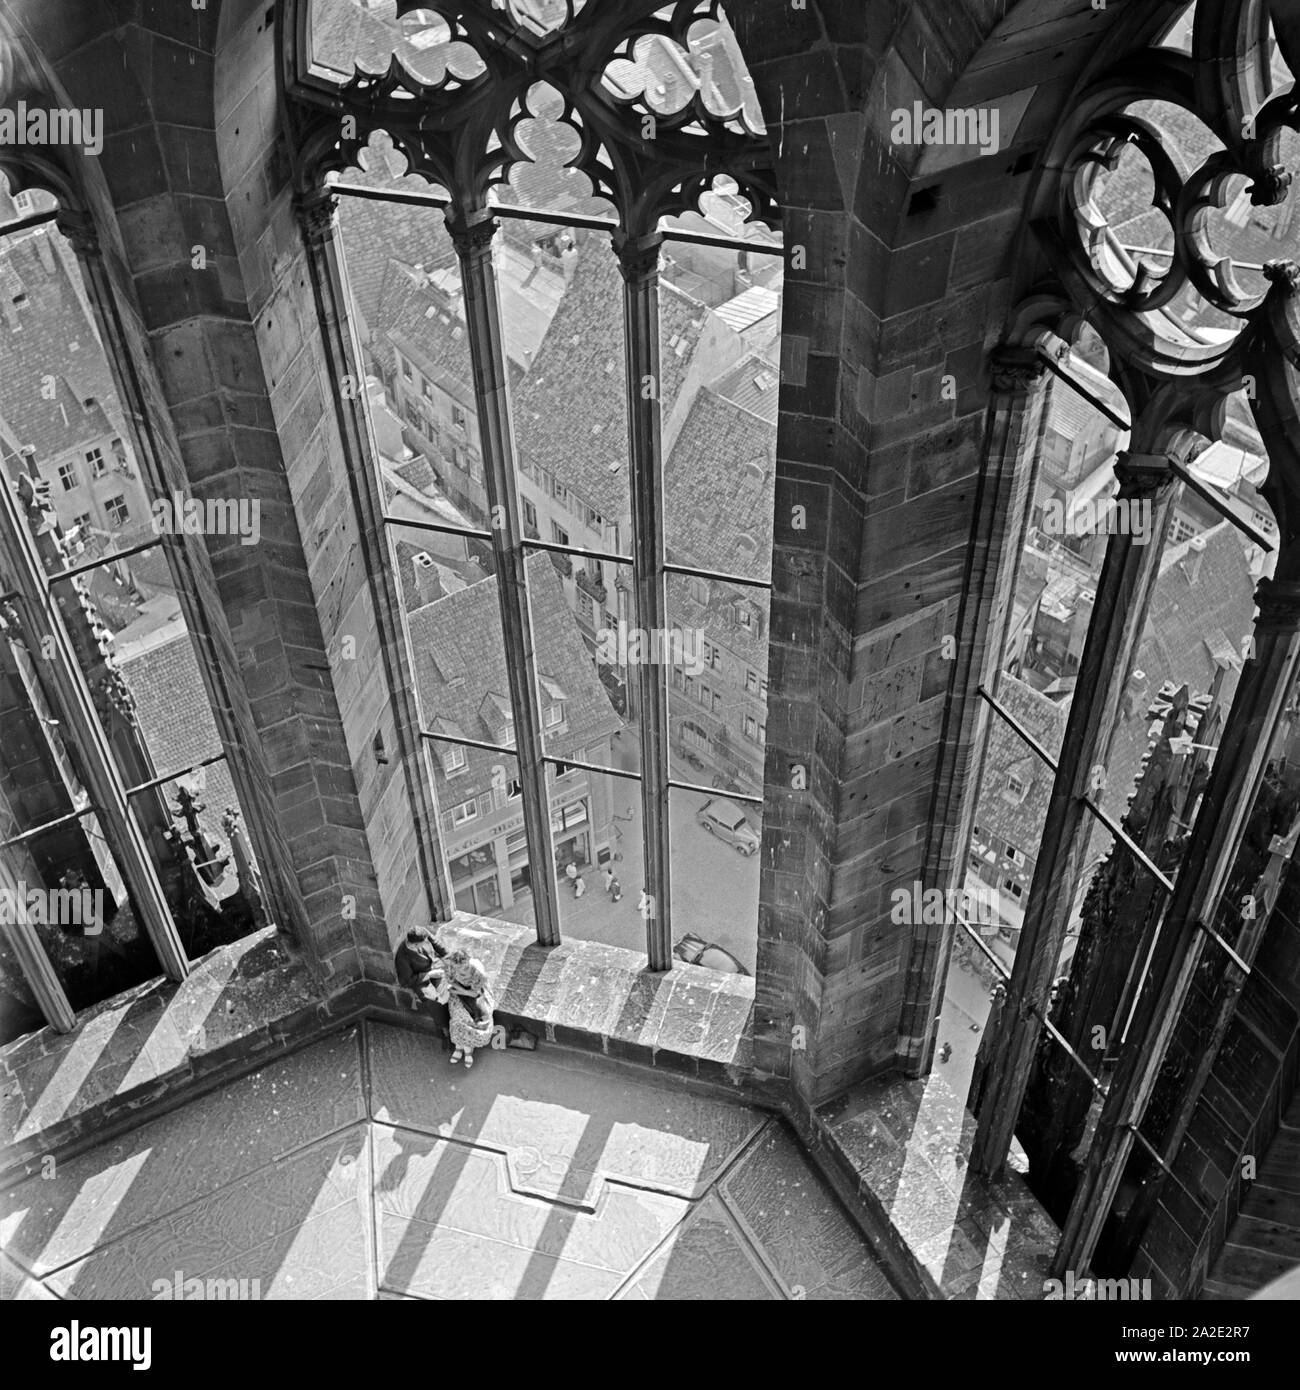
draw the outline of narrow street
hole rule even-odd
[[[671,829],[674,944],[689,932],[727,949],[752,973],[756,963],[756,931],[760,854],[745,857],[698,826],[694,814],[707,798],[702,793],[679,791],[672,793]],[[584,895],[576,901],[567,882],[559,888],[562,933],[578,938],[640,951],[645,949],[645,926],[636,908],[643,883],[642,814],[629,786],[625,797],[615,800],[616,816],[611,842],[622,858],[611,862],[622,889],[622,900],[613,904],[603,889],[603,868],[593,867],[586,871]],[[499,914],[508,921],[527,922],[532,920],[531,901]]]

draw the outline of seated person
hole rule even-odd
[[[441,1032],[445,1032],[450,1024],[445,1004],[438,1000],[445,972],[444,959],[448,952],[437,940],[429,927],[417,925],[409,928],[398,944],[395,954],[395,968],[399,985],[415,992],[431,1012]],[[412,1007],[418,1011],[422,1009],[421,1003],[413,1003]]]

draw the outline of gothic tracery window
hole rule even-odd
[[[989,1010],[978,1058],[967,1048],[980,1122],[975,1166],[998,1171],[1014,1130],[1027,1152],[1031,1182],[1064,1229],[1056,1267],[1122,1266],[1181,1139],[1203,1066],[1260,939],[1259,906],[1270,853],[1287,854],[1300,796],[1294,749],[1297,423],[1300,229],[1294,217],[1300,112],[1293,81],[1300,53],[1292,6],[1242,1],[1187,7],[1153,47],[1098,72],[1070,104],[1047,153],[1030,223],[1043,297],[1018,343],[1036,359],[1019,382],[1039,380],[1036,480],[998,680],[986,691],[990,728],[966,883],[981,919],[968,925],[970,951],[992,992],[950,975],[950,1004]],[[1017,838],[1028,854],[1023,873],[1006,877],[991,840]],[[1027,788],[1024,824],[996,793],[1011,776]],[[1121,1180],[1143,1195],[1124,1212],[1111,1210]]]
[[[533,925],[544,943],[569,934],[645,950],[661,969],[688,928],[706,931],[752,972],[755,966],[782,267],[769,154],[753,82],[719,3],[608,5],[567,0],[476,0],[396,14],[394,5],[317,2],[309,7],[290,85],[304,187],[337,199],[339,235],[386,532],[454,907]],[[714,678],[697,685],[707,645]],[[465,764],[446,776],[455,749]]]
[[[167,549],[183,531],[173,498],[163,499],[168,525],[155,527],[156,504],[128,413],[119,397],[77,254],[55,223],[57,202],[39,189],[28,192],[21,207],[0,180],[0,573],[0,699],[6,746],[0,764],[0,1035],[5,1042],[48,1023],[67,1029],[77,1013],[161,974],[179,979],[198,956],[269,922],[261,879]]]

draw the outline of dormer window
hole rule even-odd
[[[467,755],[465,749],[458,747],[449,747],[443,756],[443,766],[446,776],[451,777],[463,771],[467,765]]]

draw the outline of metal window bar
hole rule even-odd
[[[164,544],[164,536],[157,536],[152,539],[92,560],[68,567],[57,572],[47,574],[47,580],[51,585],[78,577],[85,573],[131,557]]]
[[[25,842],[80,819],[85,814],[96,813],[97,809],[92,803],[82,808],[65,814],[39,826],[12,836],[0,842],[0,851]]]
[[[1095,1075],[1070,1043],[1051,1021],[1036,1005],[1029,1004],[1031,1011],[1038,1019],[1050,1036],[1088,1080],[1095,1093],[1102,1096],[1107,1095],[1107,1088]],[[1003,964],[987,947],[975,928],[958,913],[954,912],[954,918],[1001,977],[1004,983],[1010,982],[1010,973]],[[1135,1137],[1166,1173],[1170,1171],[1166,1162],[1156,1149],[1135,1126],[1130,1126]]]
[[[478,540],[491,543],[491,531],[474,528],[457,527],[449,524],[429,522],[422,520],[399,518],[385,514],[380,519],[385,526],[399,528],[403,528]]]
[[[156,789],[167,783],[185,778],[197,770],[225,762],[227,756],[223,753],[218,753],[200,761],[189,764],[184,768],[158,777],[134,787],[126,788],[127,797],[135,796]]]
[[[668,783],[669,789],[697,792],[712,797],[722,796],[729,800],[763,809],[764,801],[761,797],[743,793],[725,791],[716,787],[706,787],[700,784],[678,780],[670,777]]]
[[[1173,883],[1132,839],[1123,828],[1088,795],[1081,798],[1084,805],[1112,836],[1133,855],[1138,864],[1155,879],[1165,893],[1172,893]],[[977,691],[994,710],[1040,758],[1054,774],[1058,771],[1056,762],[1016,719],[981,685]],[[1196,926],[1220,946],[1246,976],[1251,975],[1251,968],[1211,925],[1198,920]]]
[[[545,753],[541,761],[550,766],[581,770],[592,774],[606,775],[625,780],[640,782],[640,774],[622,769],[603,766],[572,757],[563,758]],[[432,743],[469,748],[506,757],[516,757],[516,751],[460,736],[437,734],[422,728],[419,733],[422,738]]]
[[[550,542],[539,539],[524,539],[524,549],[576,556],[617,565],[633,566],[634,562],[633,557],[612,552],[597,551],[567,543]]]
[[[706,579],[741,587],[745,587],[771,591],[773,586],[770,580],[735,575],[723,572],[683,565],[666,560],[663,566],[665,573]]]
[[[495,217],[613,233],[619,225],[615,219],[575,213],[531,208],[515,204],[493,203],[488,210]],[[387,201],[444,210],[450,206],[450,199],[443,195],[410,190],[373,188],[344,182],[327,184],[328,191],[337,195],[375,201]],[[754,253],[784,258],[785,246],[759,241],[751,241],[707,233],[665,229],[661,234],[664,240]]]
[[[1239,517],[1226,506],[1214,489],[1204,484],[1177,460],[1169,458],[1170,471],[1198,496],[1268,554],[1275,550],[1275,544],[1248,522]]]
[[[0,227],[0,238],[6,238],[17,233],[47,224],[56,221],[58,214],[57,208],[44,211],[33,213],[6,223]]]

